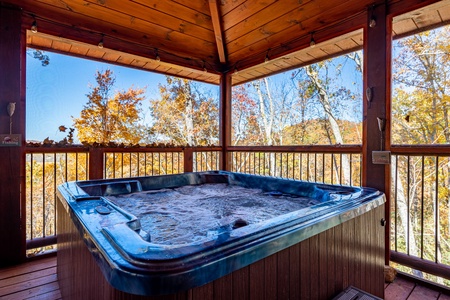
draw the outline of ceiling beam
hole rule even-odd
[[[223,33],[221,24],[221,20],[219,12],[219,5],[218,0],[209,0],[209,4],[211,15],[211,20],[213,25],[216,42],[218,51],[219,59],[220,63],[225,64],[227,62],[224,43],[223,40]]]

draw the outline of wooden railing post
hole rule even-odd
[[[391,34],[391,20],[388,20],[386,4],[379,4],[368,10],[367,17],[367,25],[369,22],[370,18],[376,17],[376,25],[372,27],[367,26],[365,31],[364,42],[364,90],[366,91],[363,104],[364,109],[363,126],[363,162],[362,185],[378,189],[386,194],[385,219],[388,220],[390,205],[389,197],[390,183],[390,166],[387,164],[374,164],[372,161],[372,155],[373,151],[381,150],[380,146],[383,141],[382,150],[389,150],[390,146],[390,130],[391,126],[390,115],[390,72]],[[389,220],[386,224],[385,237],[385,263],[389,264]],[[383,133],[380,132],[379,123],[379,119],[385,119],[385,128]],[[384,139],[381,138],[384,133]]]
[[[193,149],[191,148],[185,148],[183,149],[184,159],[184,163],[183,168],[184,166],[184,172],[193,172]]]
[[[90,180],[97,179],[102,179],[104,176],[104,150],[101,148],[96,148],[93,147],[89,148],[89,178]]]
[[[232,89],[232,82],[231,73],[226,73],[221,75],[220,88],[220,141],[222,149],[220,160],[220,169],[230,171],[231,169],[231,162],[229,158],[228,152],[228,148],[231,144],[231,121]]]

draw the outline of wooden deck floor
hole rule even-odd
[[[61,299],[61,295],[59,289],[56,272],[56,257],[51,257],[37,260],[20,265],[8,268],[0,269],[0,299],[16,300],[29,299],[39,299],[52,300]]]
[[[20,265],[8,268],[0,269],[0,299],[18,299],[16,300],[31,299],[54,300],[61,299],[56,272],[56,256],[37,260]],[[431,299],[438,300],[450,300],[450,296],[442,292],[411,281],[403,277],[397,277],[393,283],[389,284],[385,284],[385,300],[427,300]]]
[[[450,293],[445,293],[441,290],[437,289],[414,282],[405,277],[397,276],[393,283],[385,284],[385,300],[394,300],[398,299],[401,300],[405,299],[412,300],[450,300]]]

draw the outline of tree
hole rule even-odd
[[[153,123],[150,129],[150,138],[152,142],[166,142],[178,145],[204,146],[218,144],[219,138],[218,134],[219,130],[219,111],[217,99],[209,95],[201,89],[201,86],[191,80],[166,76],[166,84],[159,84],[160,95],[160,99],[153,99],[150,103],[151,114],[153,118]]]
[[[450,120],[449,116],[450,102],[449,92],[450,86],[450,44],[442,41],[450,41],[450,28],[446,26],[438,29],[417,34],[398,41],[395,46],[397,55],[394,61],[394,100],[393,115],[395,119],[393,135],[393,143],[410,144],[435,144],[450,143]]]
[[[450,144],[449,116],[450,60],[450,27],[446,26],[437,29],[419,33],[396,41],[394,45],[392,115],[392,140],[394,144]],[[450,216],[449,212],[450,202],[449,190],[450,182],[449,170],[450,164],[450,158],[439,158],[431,156],[407,157],[397,161],[398,169],[404,171],[399,173],[397,179],[398,188],[406,191],[397,195],[396,203],[401,226],[397,231],[404,235],[401,246],[410,254],[432,260],[442,261],[449,257],[450,247],[446,242],[450,237]],[[423,254],[419,249],[421,228],[423,228]],[[416,213],[418,206],[422,209],[424,216]],[[409,191],[402,187],[408,185]]]
[[[257,145],[261,130],[260,130],[256,115],[254,113],[257,109],[257,103],[253,99],[249,97],[246,85],[240,85],[233,88],[232,115],[232,141],[233,145],[245,145],[250,144]]]
[[[97,71],[95,78],[98,86],[91,87],[91,92],[87,94],[88,102],[84,105],[79,118],[73,118],[75,127],[78,133],[78,139],[82,142],[93,143],[95,142],[105,144],[111,142],[137,144],[141,140],[143,128],[139,123],[141,110],[141,102],[146,98],[142,95],[145,93],[145,89],[135,89],[131,87],[127,90],[117,91],[113,94],[115,79],[111,70],[108,69],[103,72]]]
[[[328,142],[328,144],[345,144],[349,142],[344,139],[343,134],[344,130],[341,125],[345,123],[345,111],[354,106],[355,99],[362,100],[358,93],[343,83],[341,73],[344,66],[339,61],[347,62],[347,60],[354,63],[355,70],[361,75],[362,70],[358,52],[345,57],[329,60],[325,60],[315,64],[307,66],[298,70],[293,76],[298,81],[296,86],[298,89],[303,122],[312,123],[304,119],[305,109],[308,109],[311,115],[316,116],[315,120],[321,124]],[[350,162],[347,155],[342,155],[343,184],[350,184]],[[323,132],[315,130],[316,135],[315,141],[323,141],[323,135],[316,134]],[[358,127],[357,130],[347,137],[354,136],[358,131]],[[355,113],[363,113],[356,109]],[[306,103],[309,108],[304,108]],[[351,137],[346,139],[353,140]],[[339,170],[336,164],[336,170]]]
[[[27,52],[27,54],[40,61],[42,66],[46,66],[49,65],[50,61],[50,59],[48,55],[46,55],[44,51],[35,49],[28,49]]]

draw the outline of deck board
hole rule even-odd
[[[24,299],[53,300],[62,300],[56,275],[56,256],[37,260],[16,266],[0,269],[0,299],[11,300],[17,299],[20,300]],[[450,300],[450,289],[448,294],[421,285],[413,282],[404,277],[397,277],[394,282],[385,284],[385,299],[388,300]],[[254,291],[246,296],[255,297]],[[251,276],[251,267],[249,270],[249,276]]]
[[[0,281],[6,278],[8,278],[26,273],[28,273],[41,270],[47,268],[56,266],[56,261],[55,257],[48,257],[23,264],[6,268],[0,269]]]
[[[441,294],[438,299],[439,300],[450,300],[450,295],[442,294]]]
[[[32,298],[35,299],[56,300],[61,299],[61,295],[59,289],[56,272],[56,257],[50,257],[29,262],[16,266],[0,269],[0,299],[11,300],[17,299],[19,300]]]
[[[394,282],[388,285],[385,290],[385,299],[408,299],[413,290],[415,285],[413,283],[402,278],[396,278]]]
[[[434,299],[438,299],[439,296],[439,292],[431,290],[431,289],[421,286],[416,286],[412,292],[408,300],[421,300]]]

